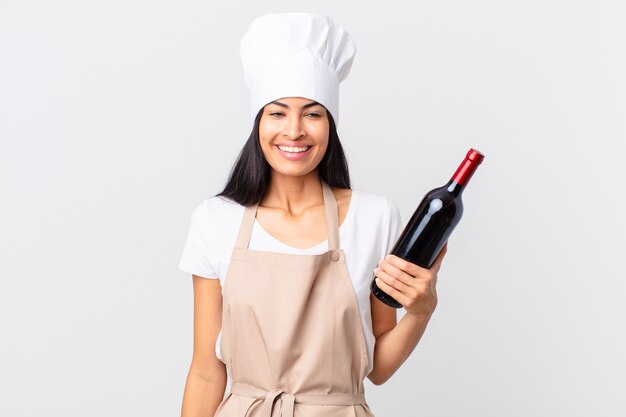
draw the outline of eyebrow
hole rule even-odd
[[[313,102],[308,103],[303,105],[301,108],[301,109],[305,109],[313,106],[321,104],[313,100]],[[269,104],[275,104],[282,107],[289,108],[289,107],[287,104],[276,101],[273,101]]]

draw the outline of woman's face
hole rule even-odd
[[[322,105],[312,100],[300,97],[284,97],[276,100],[266,105],[263,110],[259,126],[259,136],[261,148],[270,166],[278,173],[291,176],[300,176],[308,174],[316,168],[325,154],[328,145],[329,135],[329,122],[326,110]]]

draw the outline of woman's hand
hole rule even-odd
[[[379,266],[373,271],[377,277],[376,282],[379,288],[399,302],[405,309],[408,314],[431,316],[435,309],[437,304],[436,282],[441,263],[447,251],[447,240],[430,269],[424,268],[391,254],[379,261]]]

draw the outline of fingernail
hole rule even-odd
[[[385,258],[385,260],[389,260],[391,257],[390,253],[389,256],[388,254]]]

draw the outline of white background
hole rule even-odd
[[[341,88],[339,134],[349,159],[353,187],[389,196],[400,206],[405,223],[426,191],[446,183],[471,146],[487,155],[464,194],[465,215],[451,238],[438,283],[439,305],[423,338],[407,362],[382,387],[366,382],[367,399],[376,416],[626,416],[625,194],[624,153],[626,98],[625,8],[620,1],[557,1],[553,0],[408,2],[404,1],[230,2],[110,0],[3,1],[0,7],[0,416],[178,416],[192,349],[192,277],[177,270],[192,209],[204,198],[220,191],[235,158],[249,134],[248,100],[238,55],[239,40],[254,17],[268,12],[305,11],[327,14],[350,32],[358,45],[353,69]]]

